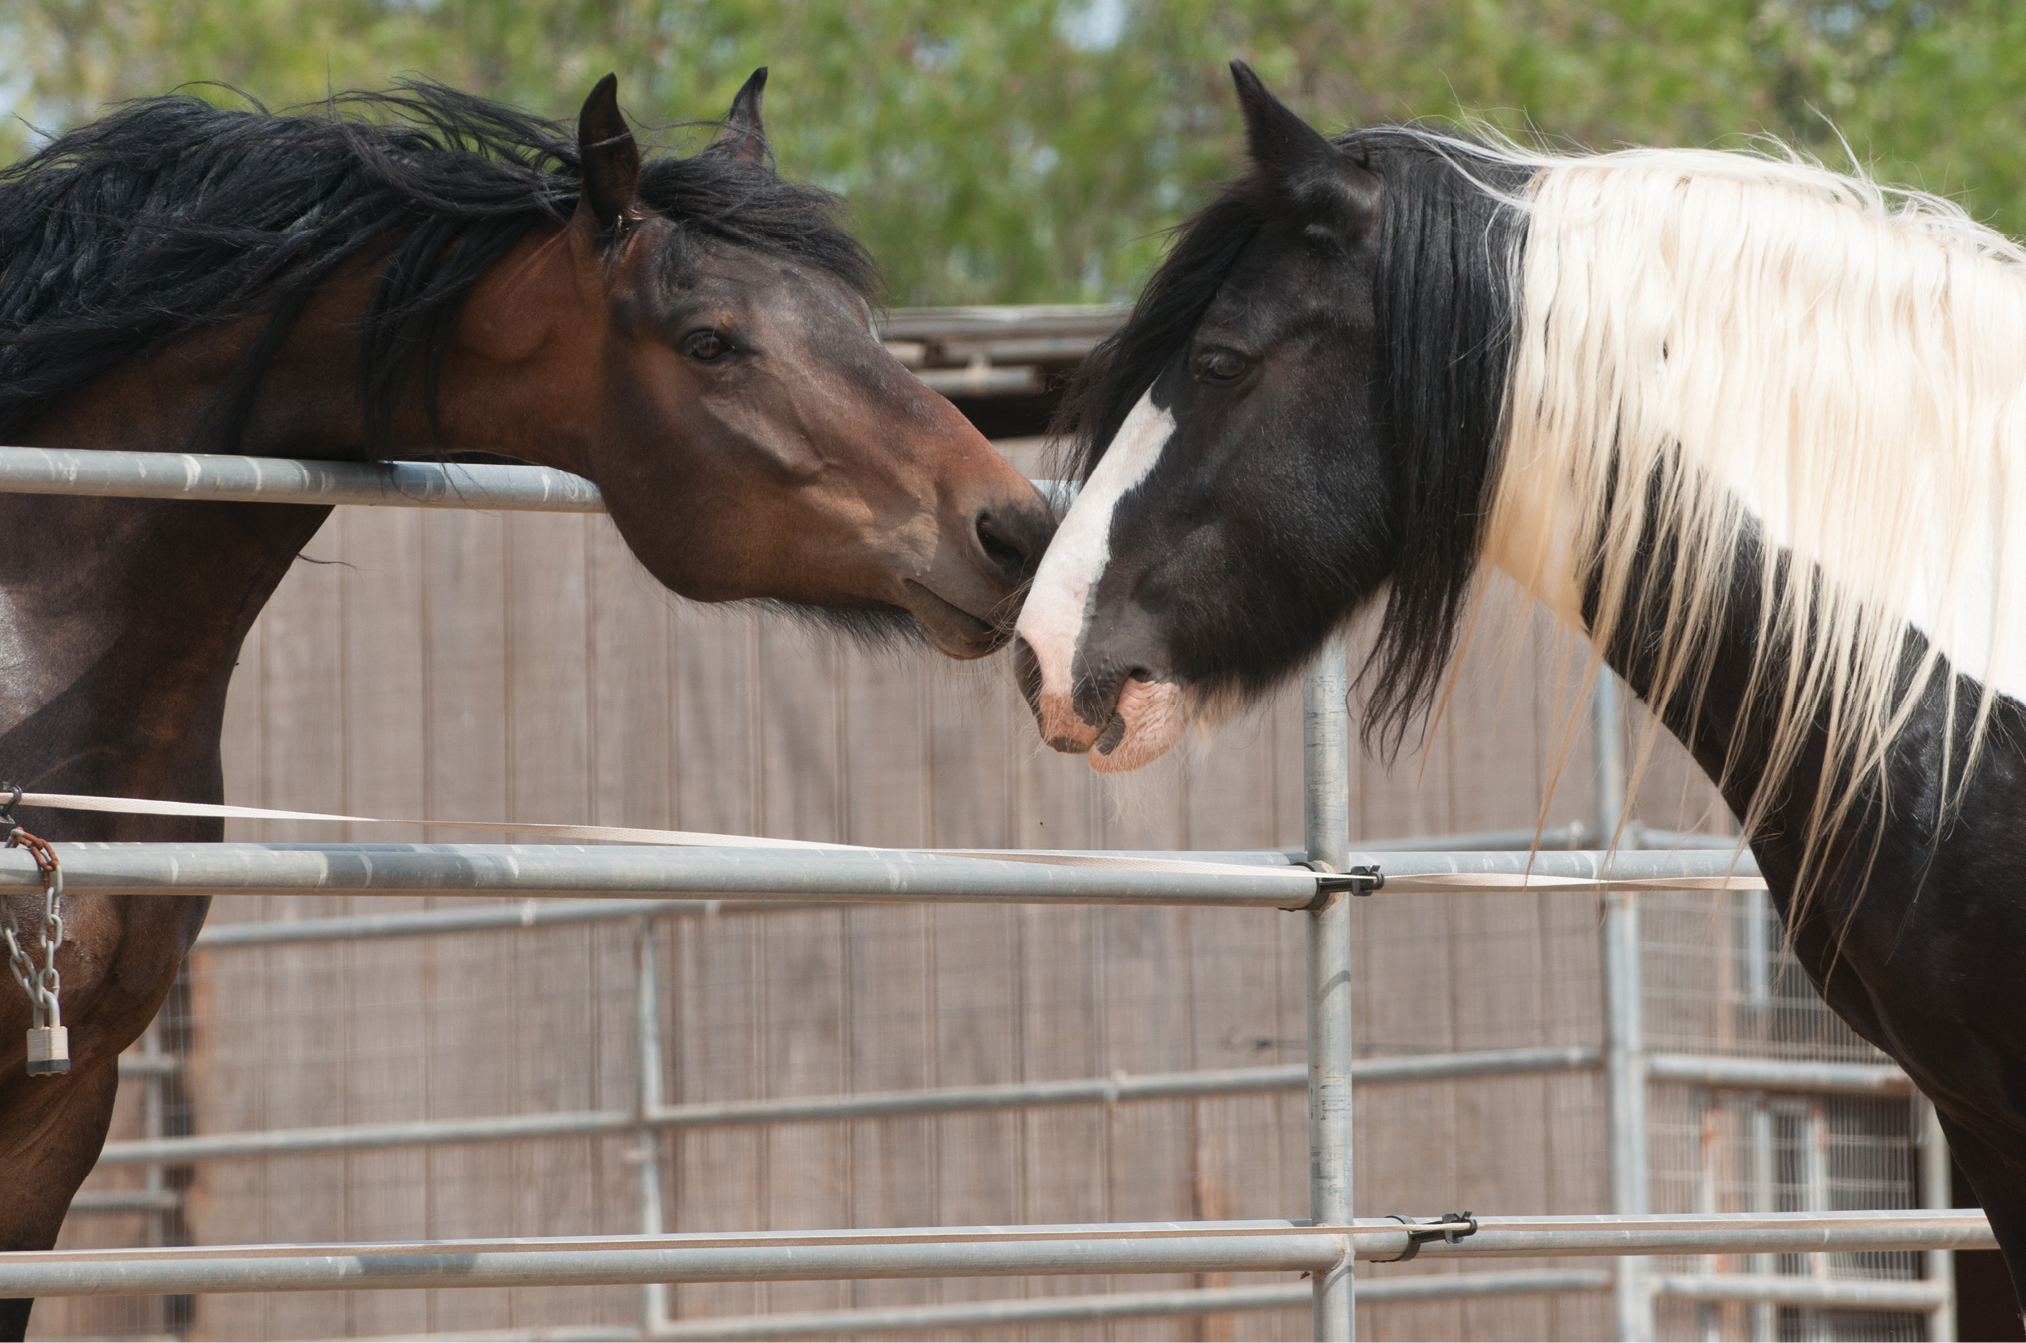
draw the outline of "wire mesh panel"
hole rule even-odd
[[[1914,1103],[1905,1096],[1792,1095],[1663,1084],[1654,1088],[1651,1101],[1653,1201],[1657,1211],[1798,1212],[1912,1208],[1917,1185],[1918,1127]],[[1649,1049],[1815,1062],[1882,1064],[1890,1061],[1831,1013],[1784,948],[1782,927],[1763,892],[1661,894],[1643,901]],[[1918,1313],[1767,1305],[1664,1302],[1658,1322],[1671,1337],[1890,1340],[1923,1338],[1927,1321]],[[1918,1253],[1707,1257],[1657,1262],[1659,1272],[1745,1272],[1855,1281],[1919,1279],[1924,1271]]]

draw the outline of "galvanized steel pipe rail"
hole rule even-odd
[[[69,893],[143,894],[196,892],[217,894],[482,895],[534,898],[719,895],[749,900],[1162,905],[1302,909],[1315,902],[1323,877],[1270,852],[1254,863],[1224,862],[1218,871],[1072,866],[898,850],[808,850],[617,845],[477,845],[68,843],[56,845]],[[1347,854],[1347,865],[1379,864],[1387,876],[1383,894],[1450,891],[1508,893],[1541,888],[1541,879],[1658,884],[1756,877],[1750,857],[1714,852],[1374,853]],[[40,889],[40,875],[26,854],[0,851],[0,891]],[[1458,887],[1444,880],[1459,873],[1472,883]]]
[[[647,1106],[636,1110],[559,1111],[536,1114],[197,1134],[183,1137],[109,1141],[101,1151],[99,1165],[189,1164],[195,1162],[501,1141],[624,1134],[640,1129],[673,1130],[987,1112],[1071,1105],[1108,1104],[1299,1091],[1309,1084],[1306,1064],[953,1087]],[[1814,1094],[1911,1095],[1912,1083],[1896,1065],[1801,1063],[1660,1053],[1652,1056],[1654,1077],[1735,1089]],[[1549,1046],[1355,1059],[1349,1067],[1353,1085],[1411,1084],[1474,1078],[1590,1071],[1602,1066],[1599,1050],[1577,1046]]]
[[[141,895],[195,892],[243,894],[470,895],[558,898],[589,896],[724,896],[750,900],[1144,904],[1301,908],[1316,898],[1317,874],[1288,864],[1223,865],[1213,871],[1064,866],[893,850],[818,850],[612,845],[370,845],[79,843],[57,845],[69,892]],[[0,854],[0,890],[41,886],[32,862],[12,852]]]
[[[586,513],[606,511],[597,485],[573,474],[538,466],[415,462],[355,463],[216,455],[0,447],[0,492],[178,500]]]
[[[1296,1091],[1307,1087],[1308,1068],[1300,1064],[973,1086],[646,1106],[638,1110],[558,1111],[534,1114],[199,1134],[181,1137],[108,1142],[101,1151],[100,1165],[183,1164],[204,1161],[518,1140],[623,1134],[640,1129],[678,1130],[984,1112],[1069,1105],[1108,1104]],[[1587,1070],[1599,1066],[1596,1051],[1575,1047],[1542,1047],[1356,1060],[1350,1070],[1358,1084],[1377,1085]]]
[[[1008,1275],[1279,1271],[1329,1274],[1351,1255],[1366,1260],[1398,1258],[1409,1236],[1395,1220],[1360,1219],[1339,1227],[1277,1221],[1002,1227],[936,1227],[880,1231],[797,1232],[277,1246],[243,1246],[0,1253],[0,1296],[69,1296],[253,1291],[526,1286]],[[1980,1212],[1951,1210],[1757,1215],[1480,1218],[1477,1232],[1455,1243],[1429,1241],[1419,1253],[1448,1258],[1690,1254],[1714,1251],[1788,1253],[1897,1251],[1940,1246],[1958,1250],[1994,1248],[1996,1241]]]
[[[831,1337],[852,1334],[953,1330],[1169,1316],[1189,1316],[1293,1307],[1309,1303],[1310,1287],[1299,1283],[1243,1287],[1203,1288],[951,1303],[931,1306],[896,1306],[673,1320],[645,1336],[660,1343]],[[1598,1269],[1490,1271],[1463,1275],[1421,1275],[1383,1279],[1360,1285],[1359,1303],[1394,1303],[1596,1291],[1609,1287],[1609,1275]],[[572,1330],[567,1337],[583,1339],[594,1335]]]
[[[1242,1287],[1201,1288],[949,1303],[939,1305],[870,1307],[735,1317],[709,1317],[668,1321],[646,1336],[660,1343],[723,1343],[730,1340],[833,1338],[843,1335],[989,1328],[1278,1309],[1309,1304],[1311,1289],[1301,1282]],[[1487,1271],[1470,1275],[1417,1275],[1364,1284],[1359,1289],[1360,1303],[1424,1301],[1602,1290],[1609,1279],[1600,1269]],[[569,1337],[582,1338],[588,1334],[571,1331]]]

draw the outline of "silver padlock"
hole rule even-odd
[[[27,1071],[29,1075],[44,1075],[66,1073],[70,1070],[67,1028],[62,1026],[48,1027],[31,1027],[27,1034]]]

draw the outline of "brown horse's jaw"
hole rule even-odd
[[[924,633],[940,652],[952,658],[969,660],[985,656],[997,650],[1010,638],[1010,631],[967,612],[949,602],[918,581],[906,580],[901,602],[911,613]]]

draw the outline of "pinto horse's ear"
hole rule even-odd
[[[763,91],[768,77],[768,68],[763,66],[755,70],[738,92],[725,119],[725,129],[708,151],[755,163],[766,164],[769,153],[762,116]]]
[[[1379,218],[1383,199],[1382,180],[1365,162],[1339,148],[1276,98],[1242,60],[1230,63],[1246,128],[1248,148],[1256,173],[1302,208],[1328,217],[1328,223],[1352,237],[1363,237]]]
[[[616,95],[617,75],[609,73],[595,85],[580,111],[578,137],[583,179],[577,214],[601,240],[616,237],[625,212],[635,201],[640,173],[639,148],[618,106]]]

